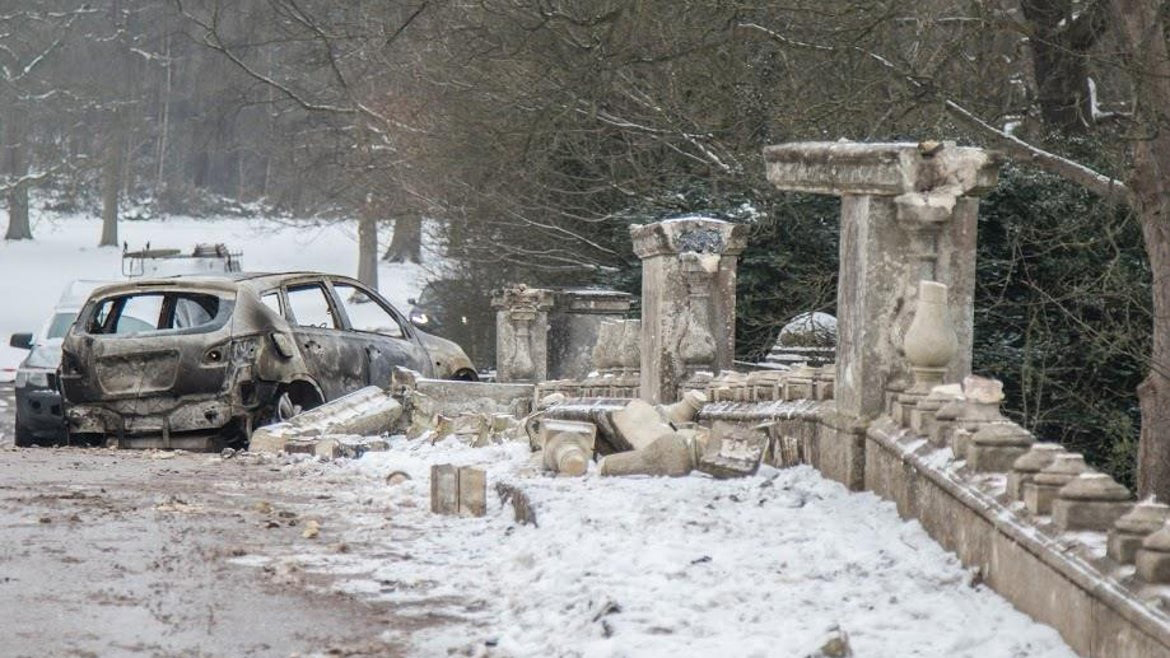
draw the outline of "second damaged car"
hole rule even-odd
[[[421,332],[375,292],[348,277],[311,273],[289,273],[180,277],[139,281],[100,288],[89,299],[62,345],[61,384],[67,403],[66,415],[71,442],[99,442],[115,437],[120,447],[210,449],[245,443],[255,426],[284,419],[369,384],[387,386],[394,366],[408,367],[432,377],[475,379],[471,361],[456,344]]]

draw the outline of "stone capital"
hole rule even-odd
[[[630,230],[635,254],[642,259],[663,255],[676,255],[688,252],[736,257],[746,248],[747,228],[743,225],[710,218],[690,217],[665,220],[646,225],[631,225]]]
[[[999,156],[978,148],[956,146],[953,142],[891,143],[840,142],[801,142],[770,146],[764,149],[768,180],[780,190],[836,195],[907,196],[901,204],[922,213],[932,213],[948,203],[945,199],[965,195],[979,196],[995,188]],[[939,199],[932,198],[932,191],[943,191]]]
[[[533,313],[547,311],[554,306],[554,294],[551,290],[536,288],[531,288],[521,285],[515,287],[502,289],[494,291],[491,302],[493,308],[503,311],[518,312],[529,312]]]

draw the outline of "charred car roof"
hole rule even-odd
[[[177,286],[228,291],[237,290],[241,285],[261,290],[306,278],[325,278],[356,282],[353,278],[342,275],[311,271],[296,271],[275,273],[265,272],[248,272],[182,275],[135,280],[128,282],[120,282],[95,288],[91,296],[94,297],[133,292],[144,288]]]

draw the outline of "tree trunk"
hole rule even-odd
[[[1103,13],[1104,0],[1095,0],[1074,19],[1068,0],[1021,0],[1021,9],[1031,27],[1028,44],[1032,51],[1033,74],[1038,88],[1041,115],[1046,125],[1067,134],[1084,133],[1092,124],[1093,120],[1088,81],[1088,52],[1105,28]]]
[[[9,112],[5,125],[5,149],[10,185],[8,192],[8,225],[5,240],[33,239],[29,218],[28,183],[24,181],[29,172],[27,145],[26,124],[23,111],[14,108]]]
[[[377,220],[373,210],[368,202],[362,209],[359,221],[359,246],[358,280],[376,291],[378,287],[378,267]]]
[[[102,232],[99,246],[118,246],[118,213],[119,195],[122,180],[122,161],[120,131],[117,127],[118,117],[111,119],[111,128],[107,136],[104,148],[104,157],[102,169]]]
[[[405,216],[396,220],[391,244],[383,256],[384,260],[391,262],[406,262],[421,263],[421,249],[422,227],[421,217],[415,216]]]
[[[1170,168],[1170,55],[1167,48],[1163,16],[1159,0],[1113,0],[1114,15],[1136,91],[1135,115],[1142,127],[1143,137],[1133,143],[1133,168],[1129,183],[1134,196],[1135,209],[1140,220],[1152,274],[1153,320],[1149,373],[1138,389],[1142,418],[1137,469],[1138,497],[1156,495],[1161,502],[1170,502],[1170,181],[1165,174]]]

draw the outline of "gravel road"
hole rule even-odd
[[[273,462],[248,457],[224,460],[209,455],[74,448],[15,449],[11,444],[11,388],[0,389],[0,421],[4,437],[0,439],[0,653],[6,656],[282,656],[299,655],[402,656],[405,650],[381,639],[385,631],[407,632],[420,621],[397,619],[389,606],[364,601],[333,590],[328,576],[274,568],[241,565],[250,555],[283,554],[298,550],[349,551],[345,545],[328,546],[328,536],[304,537],[310,518],[341,531],[346,512],[326,493],[308,491],[300,498],[286,494],[289,474]],[[273,487],[286,492],[269,496]]]

